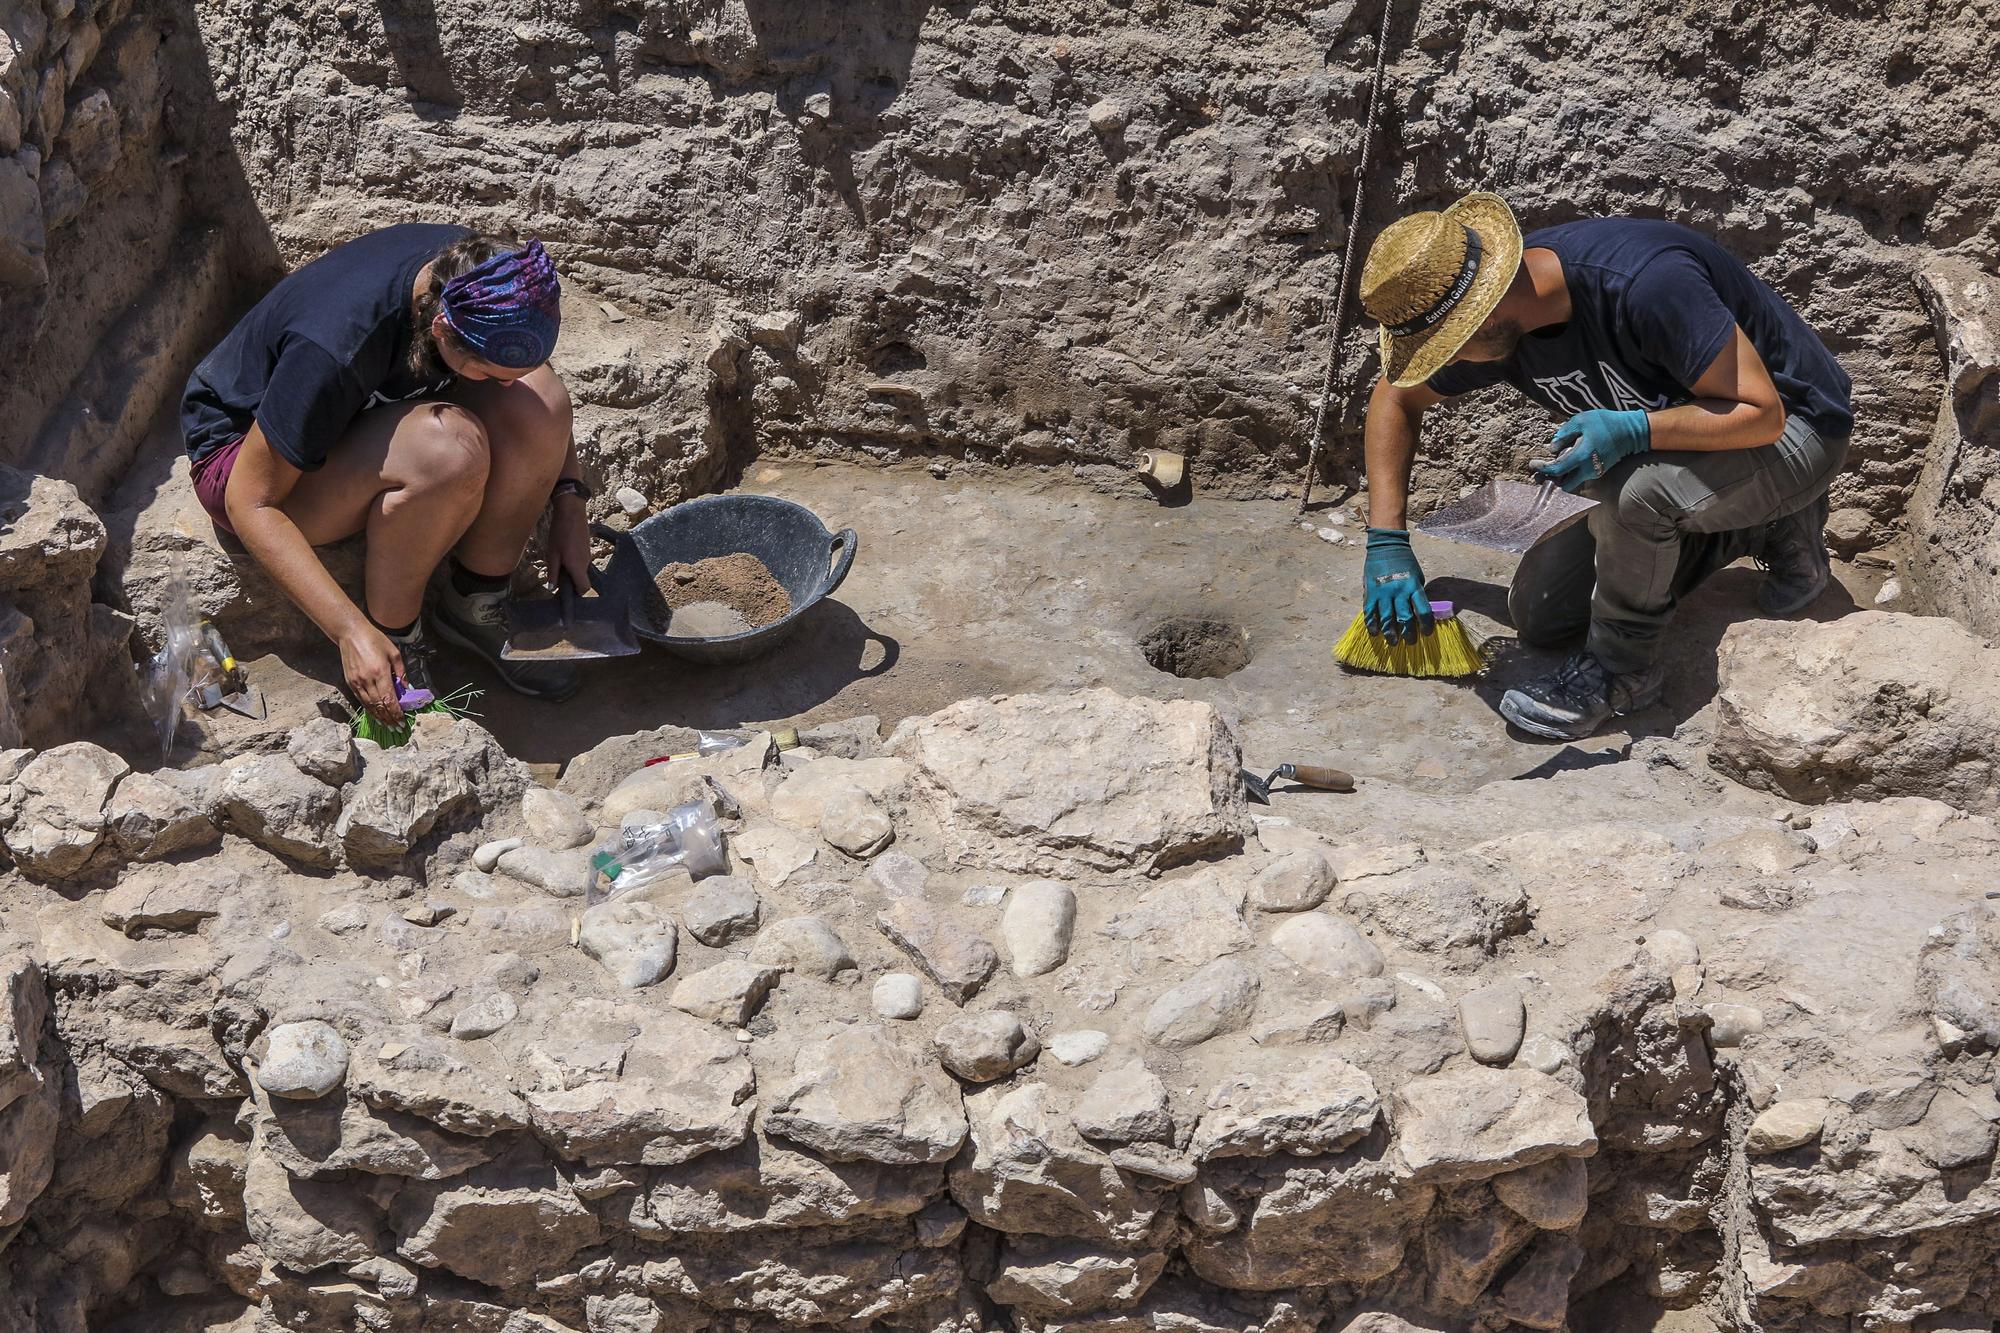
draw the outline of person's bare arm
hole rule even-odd
[[[1407,527],[1406,507],[1409,483],[1423,414],[1430,407],[1444,400],[1443,396],[1423,385],[1401,390],[1382,377],[1372,391],[1364,426],[1364,450],[1368,484],[1369,527],[1399,529]]]
[[[284,593],[340,648],[345,678],[358,699],[381,721],[394,726],[402,719],[394,681],[404,674],[400,652],[351,600],[327,570],[301,531],[282,507],[303,473],[276,453],[260,427],[253,424],[241,446],[225,488],[224,505],[231,527]]]
[[[591,576],[589,523],[584,502],[574,495],[563,494],[552,497],[547,544],[544,555],[552,587],[561,574],[567,573],[573,587],[580,593],[591,591],[595,585]],[[582,481],[582,470],[573,436],[558,479]]]
[[[1780,395],[1760,355],[1739,326],[1719,353],[1693,385],[1694,401],[1648,413],[1652,450],[1723,451],[1758,447],[1778,440],[1787,419]]]

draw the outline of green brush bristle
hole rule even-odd
[[[384,748],[397,748],[407,743],[413,733],[413,719],[416,715],[443,713],[455,717],[477,717],[468,706],[481,696],[482,692],[466,685],[448,695],[439,697],[412,713],[406,712],[401,726],[391,727],[381,722],[365,710],[356,710],[351,717],[352,730],[357,738],[371,741]]]
[[[381,722],[366,710],[356,711],[352,718],[353,731],[357,739],[368,740],[384,748],[396,748],[406,743],[411,735],[412,727],[407,715],[401,726],[393,727]]]
[[[1354,670],[1410,677],[1449,678],[1476,674],[1486,666],[1484,656],[1465,627],[1454,617],[1438,619],[1433,633],[1419,637],[1415,642],[1391,645],[1385,637],[1368,633],[1364,616],[1358,616],[1335,646],[1332,654],[1341,665]]]

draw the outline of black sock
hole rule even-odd
[[[408,624],[399,628],[387,626],[370,615],[369,620],[386,636],[392,639],[402,640],[410,637],[417,629],[421,616]]]
[[[506,589],[511,584],[511,572],[498,575],[482,575],[469,570],[454,557],[451,562],[450,580],[454,591],[461,596],[470,596],[482,593],[490,593]]]

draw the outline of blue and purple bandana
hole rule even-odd
[[[538,240],[531,240],[523,249],[495,256],[446,284],[441,295],[441,307],[448,323],[475,355],[493,365],[510,369],[532,369],[547,361],[555,346],[560,326],[560,286],[554,263]]]

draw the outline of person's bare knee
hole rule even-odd
[[[457,402],[479,416],[493,445],[491,468],[481,506],[458,547],[458,557],[468,568],[489,573],[513,568],[548,502],[551,490],[569,454],[571,439],[571,408],[568,393],[557,376],[545,366],[510,384],[474,383],[462,386]]]
[[[486,429],[474,414],[452,404],[427,404],[407,426],[407,436],[398,440],[391,487],[382,492],[381,513],[393,517],[414,510],[435,516],[437,523],[450,528],[454,537],[474,518],[482,500],[490,465],[490,451]]]
[[[491,452],[487,427],[475,413],[453,404],[439,403],[420,409],[421,417],[410,454],[404,462],[402,484],[406,490],[441,490],[476,500],[483,492],[490,469]]]
[[[509,384],[476,384],[463,400],[465,406],[479,417],[491,439],[500,442],[504,457],[541,457],[559,453],[566,456],[573,425],[573,411],[570,396],[560,377],[545,366]]]

